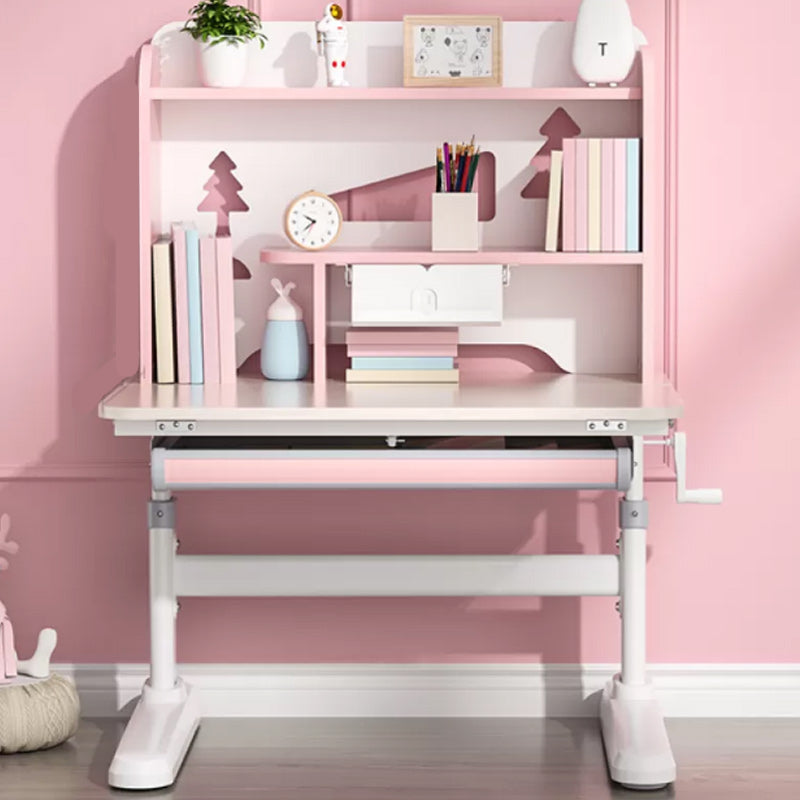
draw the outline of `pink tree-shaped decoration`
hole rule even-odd
[[[521,196],[526,199],[547,198],[549,191],[550,164],[551,160],[550,155],[553,150],[562,150],[564,139],[573,138],[580,134],[581,130],[564,109],[559,106],[541,127],[539,132],[547,138],[546,142],[533,158],[531,163],[536,169],[536,173],[532,180],[522,189]]]
[[[216,235],[221,236],[230,236],[230,221],[229,217],[232,212],[238,212],[249,211],[249,207],[237,193],[244,188],[232,174],[236,165],[225,152],[221,151],[209,166],[214,173],[203,187],[208,193],[198,207],[198,211],[209,211],[217,213],[217,224]]]

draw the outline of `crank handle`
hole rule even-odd
[[[700,489],[687,489],[686,484],[686,433],[676,432],[673,435],[673,443],[676,473],[676,488],[677,502],[682,503],[719,504],[723,502],[723,493],[721,489],[704,488]]]

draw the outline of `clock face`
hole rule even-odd
[[[310,250],[320,250],[332,244],[338,238],[342,225],[342,214],[336,202],[326,195],[312,191],[295,198],[288,206],[285,217],[285,231],[290,240],[299,247]]]

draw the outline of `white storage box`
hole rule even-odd
[[[477,251],[480,247],[480,234],[478,200],[478,193],[433,193],[432,198],[432,251]]]
[[[503,265],[474,265],[440,264],[427,268],[419,264],[389,265],[358,264],[352,266],[351,319],[354,325],[390,326],[403,325],[456,325],[501,323],[503,315]]]

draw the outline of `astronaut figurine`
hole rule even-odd
[[[329,3],[326,7],[324,17],[316,23],[318,46],[325,60],[327,79],[328,86],[349,86],[344,76],[348,47],[348,35],[343,19],[344,14],[341,6],[336,3]]]

